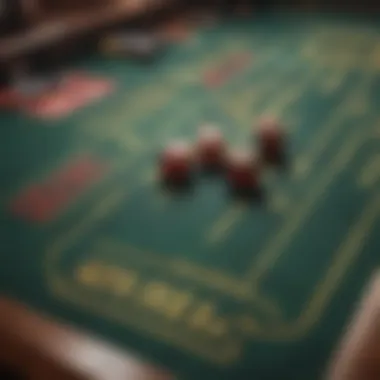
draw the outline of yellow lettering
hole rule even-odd
[[[102,264],[95,262],[91,262],[80,266],[76,269],[75,273],[75,277],[78,282],[83,285],[89,286],[93,286],[95,287],[101,285],[102,280],[103,268]]]
[[[108,267],[106,282],[112,293],[118,296],[124,296],[130,294],[133,289],[134,289],[136,285],[138,280],[138,276],[135,272],[127,270],[123,270],[115,267]]]
[[[227,334],[227,324],[225,320],[221,318],[217,317],[214,304],[203,302],[195,311],[190,317],[189,322],[190,327],[208,332],[210,334],[216,336],[221,336]]]
[[[162,311],[163,307],[167,301],[169,291],[167,285],[163,283],[159,282],[154,282],[147,284],[143,292],[143,302],[145,305],[158,311]]]
[[[176,319],[180,317],[190,305],[192,300],[193,300],[193,296],[190,293],[178,291],[173,291],[171,295],[171,298],[166,306],[165,314],[170,318],[172,319]]]
[[[221,337],[219,336],[221,336],[225,335],[227,332],[227,324],[225,320],[221,318],[218,319],[213,322],[213,323],[208,326],[208,332],[212,335]]]
[[[142,297],[140,301],[144,306],[169,319],[174,320],[179,319],[184,317],[188,310],[192,308],[187,323],[190,328],[208,333],[211,335],[219,337],[227,333],[227,324],[226,320],[217,316],[215,305],[207,302],[198,302],[192,293],[184,290],[178,290],[164,282],[156,281],[145,284],[142,290]],[[93,261],[82,265],[77,268],[75,272],[75,278],[80,284],[102,290],[113,296],[127,296],[137,289],[140,279],[139,274],[135,271],[102,264],[103,263]],[[196,306],[194,311],[194,303],[197,302]]]
[[[260,323],[252,317],[250,316],[244,316],[238,320],[238,327],[240,328],[242,332],[248,335],[256,334],[260,331],[261,327]]]
[[[138,281],[138,274],[133,271],[120,269],[120,268],[110,266],[106,266],[97,262],[90,262],[78,267],[75,272],[75,276],[78,282],[83,285],[100,288],[116,296],[124,296],[130,294],[135,287]]]
[[[190,293],[173,289],[166,284],[161,282],[153,282],[148,284],[147,284],[143,292],[143,303],[147,306],[163,314],[167,317],[174,319],[179,318],[190,304],[193,298]]]
[[[214,318],[214,307],[212,304],[208,303],[202,303],[191,316],[189,322],[191,326],[198,328],[205,328],[212,323],[212,322]]]

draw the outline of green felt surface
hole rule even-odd
[[[181,379],[270,379],[307,380],[320,378],[333,348],[366,280],[377,264],[380,226],[379,79],[380,55],[379,33],[375,25],[361,21],[305,17],[225,22],[197,33],[184,44],[171,47],[165,56],[151,66],[111,59],[92,57],[77,67],[114,79],[118,88],[113,95],[57,121],[45,121],[14,113],[1,113],[0,168],[1,191],[0,238],[1,249],[0,282],[1,291],[53,316],[101,335],[169,368]],[[266,169],[264,173],[265,202],[259,203],[239,203],[231,199],[221,178],[198,178],[192,194],[176,198],[160,191],[155,174],[157,154],[168,139],[180,137],[194,138],[199,123],[210,121],[218,123],[232,146],[250,146],[252,125],[266,112],[282,119],[288,132],[289,168],[283,171]],[[66,163],[85,153],[107,164],[108,172],[52,220],[44,223],[33,223],[11,214],[9,204],[23,189],[50,176]],[[228,55],[251,53],[251,64],[218,89],[210,90],[202,84],[203,73],[221,63]]]

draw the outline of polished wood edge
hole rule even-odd
[[[347,331],[334,356],[333,361],[327,375],[327,380],[371,380],[380,379],[380,272],[377,272],[371,280],[360,303],[357,311],[352,320],[347,327]]]
[[[174,380],[171,374],[154,366],[145,364],[134,356],[127,352],[102,340],[78,331],[71,327],[56,322],[31,310],[20,303],[6,298],[0,298],[0,362],[27,375],[27,379],[52,380],[165,380]]]
[[[28,53],[32,52],[42,47],[77,36],[87,31],[106,26],[111,23],[117,23],[143,14],[149,12],[154,12],[159,10],[176,2],[176,0],[143,0],[121,1],[113,0],[107,6],[65,15],[61,17],[39,24],[25,32],[6,38],[0,39],[0,61],[6,62]]]

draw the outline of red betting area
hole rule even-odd
[[[70,72],[64,74],[57,82],[40,90],[40,89],[25,91],[21,88],[10,88],[0,92],[0,109],[17,109],[29,115],[42,119],[54,120],[70,115],[77,110],[105,97],[114,90],[114,82],[108,79],[81,72]],[[27,86],[28,82],[22,85]]]
[[[76,110],[85,106],[109,94],[113,89],[113,82],[102,78],[93,77],[84,73],[71,73],[67,75],[55,89],[46,93],[40,95],[30,101],[24,102],[23,107],[26,113],[45,119],[57,119],[71,114]]]
[[[222,86],[241,73],[248,68],[251,62],[252,58],[251,54],[246,52],[242,52],[240,53],[231,55],[221,62],[215,67],[213,67],[205,72],[203,76],[203,83],[206,88],[213,89],[218,88]]]
[[[87,155],[83,155],[67,163],[52,173],[46,178],[40,182],[32,184],[22,191],[11,203],[11,210],[13,214],[27,221],[43,223],[52,221],[78,198],[104,177],[108,170],[108,165],[94,157]]]

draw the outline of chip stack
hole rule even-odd
[[[210,124],[206,124],[201,126],[199,130],[198,137],[196,144],[196,148],[197,158],[202,169],[209,171],[214,171],[221,170],[225,166],[226,150],[226,143],[223,135],[216,125]]]
[[[162,154],[160,161],[160,174],[162,182],[168,185],[181,186],[189,183],[193,177],[194,161],[194,157],[192,147],[185,141],[177,140],[169,143]]]
[[[265,163],[273,165],[281,164],[285,153],[284,149],[285,145],[285,137],[283,128],[280,124],[275,118],[271,117],[266,117],[261,119],[259,123],[258,139],[259,144],[260,154]]]
[[[183,141],[175,141],[168,144],[161,157],[160,166],[161,179],[166,183],[181,185],[192,182],[196,177],[197,170],[201,172],[212,172],[217,173],[223,178],[228,187],[234,194],[249,195],[257,195],[262,193],[262,173],[266,165],[275,165],[280,164],[284,156],[284,145],[285,135],[282,127],[276,119],[265,117],[259,121],[259,127],[254,129],[254,137],[258,144],[257,151],[248,147],[229,147],[223,134],[217,125],[208,123],[200,126],[195,143]]]
[[[239,149],[231,150],[227,159],[226,172],[227,182],[229,187],[235,194],[244,195],[254,195],[259,193],[261,187],[260,176],[260,167],[259,162],[255,154],[248,149],[243,149]]]

